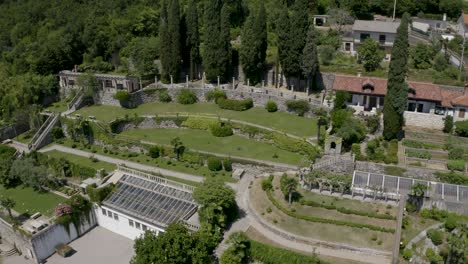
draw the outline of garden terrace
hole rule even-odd
[[[129,215],[137,219],[143,220],[163,228],[173,222],[181,220],[188,220],[196,211],[198,206],[193,200],[191,192],[160,183],[137,177],[124,174],[117,184],[117,190],[108,198],[103,203],[103,205],[115,210]]]
[[[37,212],[39,212],[45,215],[53,215],[54,209],[59,203],[63,203],[66,199],[60,196],[53,193],[47,192],[40,193],[35,191],[29,187],[18,186],[14,188],[7,189],[2,185],[0,185],[0,198],[8,197],[12,199],[17,203],[13,209],[20,214],[24,214],[31,215]]]
[[[203,151],[222,154],[249,158],[298,165],[304,156],[299,154],[283,150],[271,144],[260,142],[237,135],[233,135],[228,137],[218,137],[212,136],[210,132],[202,130],[190,129],[134,129],[121,133],[125,136],[134,139],[165,145],[171,145],[171,140],[175,137],[179,137],[184,144],[193,151]]]
[[[379,198],[388,198],[398,200],[401,194],[404,195],[410,193],[414,184],[419,183],[427,187],[425,195],[432,198],[444,200],[446,203],[448,208],[455,210],[463,214],[468,214],[468,186],[456,185],[437,182],[432,182],[416,179],[372,173],[363,172],[359,171],[355,171],[353,175],[352,188],[353,193],[359,193],[368,196],[379,196]]]
[[[198,103],[190,105],[185,105],[174,103],[165,103],[154,102],[141,105],[133,109],[127,109],[115,106],[102,105],[86,107],[74,112],[84,117],[94,116],[97,120],[106,121],[110,121],[115,119],[124,117],[125,115],[132,116],[135,114],[140,116],[147,115],[179,114],[182,115],[195,115],[218,117],[242,121],[251,123],[288,133],[301,137],[313,137],[317,135],[317,127],[315,119],[306,118],[280,111],[269,113],[264,108],[254,107],[245,111],[233,111],[220,109],[215,103]]]
[[[116,169],[118,167],[114,164],[97,160],[93,160],[89,158],[84,157],[63,152],[56,150],[52,150],[50,151],[44,152],[44,154],[50,157],[58,159],[63,158],[68,161],[71,162],[78,164],[84,167],[88,167],[96,170],[103,169],[107,172],[110,172]]]
[[[277,229],[281,229],[302,239],[310,240],[319,239],[327,242],[344,244],[356,247],[364,247],[382,250],[390,250],[393,242],[393,234],[390,232],[382,232],[365,228],[334,224],[332,221],[363,224],[369,224],[374,223],[377,228],[381,227],[390,228],[395,227],[395,220],[390,220],[376,219],[363,216],[345,214],[332,210],[301,205],[301,204],[294,202],[290,207],[287,203],[282,192],[276,189],[280,182],[277,176],[273,181],[273,189],[270,193],[276,203],[275,205],[269,197],[268,193],[262,190],[261,183],[262,179],[255,180],[250,190],[250,202],[253,210],[270,225],[274,225]],[[312,218],[320,218],[323,220],[332,220],[327,222],[318,222],[310,221],[284,213],[283,210],[278,208],[276,204],[283,208],[285,208],[294,214],[306,215]],[[361,208],[368,206],[361,203]]]

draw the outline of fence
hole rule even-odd
[[[418,183],[426,186],[425,196],[450,202],[459,202],[468,205],[468,186],[456,185],[438,182],[428,181],[417,179],[394,176],[372,173],[358,171],[354,171],[352,182],[352,190],[363,193],[364,195],[369,194],[373,194],[377,191],[395,198],[398,199],[401,194],[411,193],[412,187],[413,185]]]
[[[166,185],[185,191],[189,192],[193,192],[195,188],[194,186],[188,185],[174,181],[164,178],[153,175],[139,171],[127,168],[120,165],[118,165],[118,170],[122,172],[147,179],[148,179],[155,182]]]

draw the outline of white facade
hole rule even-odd
[[[144,234],[145,231],[148,230],[154,231],[158,236],[160,232],[164,232],[163,229],[134,218],[103,206],[97,206],[94,208],[97,222],[100,226],[118,234],[133,240]]]

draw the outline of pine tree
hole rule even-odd
[[[388,79],[387,94],[385,98],[384,109],[384,128],[383,135],[385,139],[389,140],[397,138],[403,126],[404,120],[403,115],[407,105],[408,88],[405,79],[406,79],[408,54],[408,23],[409,17],[406,13],[402,19],[399,27],[397,31],[397,35],[392,50],[391,62],[390,62]]]
[[[190,79],[192,80],[196,78],[198,73],[198,67],[201,59],[200,56],[200,51],[199,49],[200,43],[198,19],[198,13],[197,6],[194,0],[189,0],[186,16],[187,33],[186,46],[190,49],[190,53],[189,57],[190,61]]]
[[[229,7],[226,3],[224,6],[220,0],[210,0],[206,2],[204,13],[204,38],[203,63],[207,79],[210,81],[216,81],[218,76],[222,79],[227,79],[231,58],[230,34]]]
[[[257,14],[251,12],[246,22],[245,22],[241,37],[242,41],[240,52],[241,61],[246,78],[250,79],[250,83],[255,84],[261,81],[261,76],[264,68],[264,64],[266,57],[267,42],[266,21],[266,14],[264,6],[262,5]]]
[[[307,86],[308,88],[312,86],[313,90],[316,86],[315,84],[316,82],[316,78],[319,71],[319,64],[317,50],[317,46],[316,44],[317,40],[314,26],[312,24],[309,28],[307,36],[306,44],[303,50],[302,63],[302,70],[303,74],[307,79]]]

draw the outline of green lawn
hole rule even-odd
[[[31,188],[27,187],[19,186],[15,188],[7,189],[2,185],[0,185],[0,198],[8,197],[14,200],[16,203],[14,210],[21,214],[26,213],[33,214],[37,212],[40,212],[45,215],[52,215],[55,207],[58,204],[65,201],[66,199],[62,197],[52,193],[40,193],[36,192]]]
[[[235,135],[228,137],[213,137],[209,131],[189,129],[134,129],[122,133],[122,135],[136,139],[148,141],[156,143],[169,145],[171,140],[175,137],[179,137],[186,146],[190,149],[229,155],[283,163],[292,164],[299,164],[302,158],[301,155],[280,149],[273,145],[248,139],[241,136]],[[279,158],[272,158],[275,152]]]
[[[45,110],[48,110],[52,112],[60,113],[65,111],[69,109],[68,108],[67,102],[63,101],[58,101],[60,102],[56,102],[46,108]]]
[[[125,109],[120,107],[103,105],[99,106],[93,106],[80,109],[75,113],[84,116],[94,116],[100,120],[109,121],[119,117],[136,114],[141,115],[174,114],[195,114],[217,116],[244,121],[264,126],[303,137],[317,136],[317,128],[315,119],[306,118],[280,111],[269,113],[265,109],[257,107],[242,112],[220,109],[215,103],[198,103],[191,105],[183,105],[175,103],[165,103],[153,102],[151,103],[143,104],[134,109]]]
[[[23,133],[14,138],[14,140],[15,140],[22,143],[27,144],[29,143],[34,135],[35,134],[31,134],[30,131],[27,131]]]
[[[111,163],[100,161],[94,162],[89,158],[62,152],[55,150],[54,150],[43,153],[51,157],[56,158],[63,158],[69,161],[80,165],[85,167],[89,167],[97,170],[101,169],[105,169],[106,172],[110,172],[116,169],[117,167],[116,165]]]

